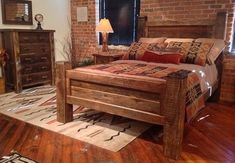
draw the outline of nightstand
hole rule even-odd
[[[221,85],[220,100],[222,101],[231,102],[235,102],[235,56],[226,56],[224,60],[223,65],[222,80]]]
[[[102,64],[107,63],[118,60],[122,58],[123,54],[92,54],[94,57],[95,64]]]

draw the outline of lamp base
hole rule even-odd
[[[38,21],[36,30],[43,30],[42,26],[41,28],[41,23],[39,22]]]
[[[102,50],[103,52],[107,52],[108,50],[108,43],[107,45],[108,41],[108,33],[104,32],[102,32]]]

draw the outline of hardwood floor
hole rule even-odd
[[[111,152],[83,142],[37,127],[25,123],[5,116],[0,114],[0,156],[7,155],[13,150],[17,151],[23,155],[43,163],[53,163],[62,162],[66,163],[73,162],[80,162],[84,163],[88,162],[103,163],[117,163],[121,162],[130,163],[160,162],[160,163],[172,161],[165,158],[162,152],[162,140],[158,138],[161,128],[154,126],[118,152]],[[206,107],[191,124],[186,126],[182,153],[178,162],[235,162],[235,105],[229,105],[210,103]],[[206,118],[200,120],[201,116]]]

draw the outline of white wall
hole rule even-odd
[[[55,43],[55,53],[56,61],[63,60],[65,60],[63,56],[63,45],[65,40],[69,35],[71,30],[70,23],[70,0],[30,0],[32,1],[32,3],[33,25],[6,25],[2,24],[2,15],[1,6],[0,9],[0,29],[8,28],[29,29],[35,29],[37,23],[34,19],[34,15],[38,14],[39,13],[43,15],[44,19],[42,24],[42,28],[45,29],[51,29],[57,31],[54,33]]]

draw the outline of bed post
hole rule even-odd
[[[181,152],[183,136],[184,131],[185,113],[185,105],[187,77],[188,73],[184,71],[180,71],[178,72],[172,73],[168,75],[166,83],[167,84],[166,89],[165,96],[163,100],[163,113],[166,118],[166,123],[164,126],[163,143],[163,147],[164,155],[168,157],[168,158],[175,159],[175,160],[179,158]]]
[[[57,121],[64,123],[69,122],[73,120],[73,109],[71,104],[67,104],[66,102],[67,86],[69,84],[66,78],[66,70],[72,69],[71,68],[71,64],[68,62],[57,62],[56,65],[56,92],[57,110]]]

